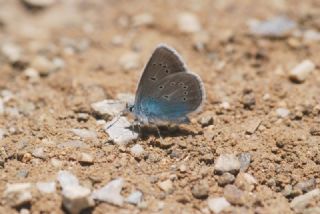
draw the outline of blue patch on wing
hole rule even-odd
[[[157,119],[167,121],[177,121],[178,119],[186,117],[186,114],[189,112],[188,109],[187,103],[179,102],[175,102],[173,103],[160,100],[156,100],[152,98],[146,98],[141,101],[140,105],[141,113],[145,114],[145,116],[151,119]]]

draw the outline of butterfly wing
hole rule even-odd
[[[148,120],[152,122],[163,121],[169,121],[178,123],[183,122],[187,120],[187,115],[192,112],[197,110],[201,105],[204,99],[204,92],[202,83],[199,77],[194,74],[185,72],[178,72],[165,77],[150,89],[151,94],[142,98],[141,103],[141,109],[143,114],[147,116]]]
[[[186,72],[186,69],[182,61],[180,56],[176,52],[176,51],[164,45],[161,45],[156,48],[151,57],[144,70],[140,79],[136,93],[135,106],[138,110],[142,97],[147,97],[152,93],[151,88],[155,85],[159,83],[162,79],[172,74],[182,72]]]

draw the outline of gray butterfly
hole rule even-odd
[[[164,122],[177,123],[185,123],[189,121],[187,115],[199,109],[204,100],[205,93],[202,81],[195,73],[188,72],[181,58],[175,50],[165,45],[159,45],[153,53],[142,74],[136,93],[134,104],[128,107],[128,110],[133,113],[138,121],[144,124],[159,124]]]

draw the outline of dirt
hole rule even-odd
[[[295,187],[297,183],[315,179],[312,189],[320,188],[320,138],[319,134],[320,120],[320,47],[319,42],[305,42],[293,36],[275,39],[251,36],[247,24],[253,18],[264,20],[277,15],[285,14],[299,24],[300,28],[320,30],[320,5],[318,0],[296,1],[237,1],[233,0],[223,1],[116,1],[112,0],[72,1],[61,1],[41,9],[27,7],[19,1],[0,0],[0,44],[14,43],[22,49],[22,56],[16,64],[0,58],[0,94],[12,93],[12,98],[5,102],[6,113],[0,114],[0,126],[6,133],[0,143],[4,163],[0,168],[0,193],[4,192],[7,184],[46,181],[55,181],[59,170],[68,170],[78,177],[81,184],[93,190],[101,187],[113,179],[121,177],[126,181],[121,194],[126,198],[135,188],[143,192],[143,205],[136,206],[125,203],[121,208],[104,202],[96,202],[95,206],[84,212],[97,213],[209,213],[208,198],[224,196],[225,187],[218,185],[219,175],[214,172],[215,161],[222,154],[240,154],[245,152],[251,154],[251,162],[246,172],[258,181],[253,190],[245,191],[250,196],[241,203],[233,203],[223,212],[230,213],[288,213],[305,212],[292,209],[290,204],[294,197],[304,194],[301,190],[285,194],[286,188]],[[134,93],[143,68],[158,43],[165,43],[174,48],[181,54],[190,70],[198,74],[203,81],[207,96],[202,111],[192,116],[190,124],[171,129],[162,128],[164,142],[160,143],[156,132],[143,133],[143,137],[125,146],[120,146],[110,143],[108,136],[99,124],[89,104],[106,99],[116,99],[119,93]],[[29,205],[16,208],[10,207],[3,199],[0,204],[1,213],[18,213],[22,208],[34,213],[64,213],[60,188],[53,194],[34,193]],[[32,67],[35,59],[39,55],[51,60],[59,57],[65,65],[53,72],[43,72],[38,79],[27,77],[25,69]],[[177,27],[176,16],[185,10],[197,16],[203,29],[201,33],[184,33]],[[310,59],[317,67],[300,85],[289,80],[289,70],[305,59]],[[71,132],[72,128],[84,128],[97,132],[97,140],[79,138]],[[135,53],[138,57],[129,69],[123,69],[118,60],[127,53]],[[145,13],[152,14],[154,19],[134,27],[134,16]],[[141,158],[134,158],[129,149],[135,144],[141,144],[146,154]],[[77,148],[66,148],[58,145],[73,140],[84,141],[89,146]],[[83,164],[77,160],[82,151],[94,157],[93,164]],[[167,193],[160,189],[158,183],[169,179],[173,182],[173,190]],[[198,198],[193,195],[193,188],[199,184],[208,193]],[[290,113],[286,118],[279,117],[275,110],[279,108],[287,108]],[[213,124],[201,126],[198,121],[204,117],[213,117]],[[35,157],[32,153],[39,147],[44,149],[43,157]],[[311,200],[308,208],[319,207],[320,198]],[[52,159],[61,161],[60,166],[54,166]],[[85,113],[85,118],[80,117],[78,113]],[[185,168],[183,172],[179,170],[182,164]],[[202,42],[203,34],[208,37]]]

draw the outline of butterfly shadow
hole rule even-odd
[[[158,126],[154,125],[137,125],[132,128],[133,131],[137,132],[142,140],[146,140],[147,139],[151,136],[163,138],[168,137],[174,137],[189,136],[193,136],[197,135],[197,133],[192,131],[189,129],[176,125],[175,126],[171,125],[162,125]]]

